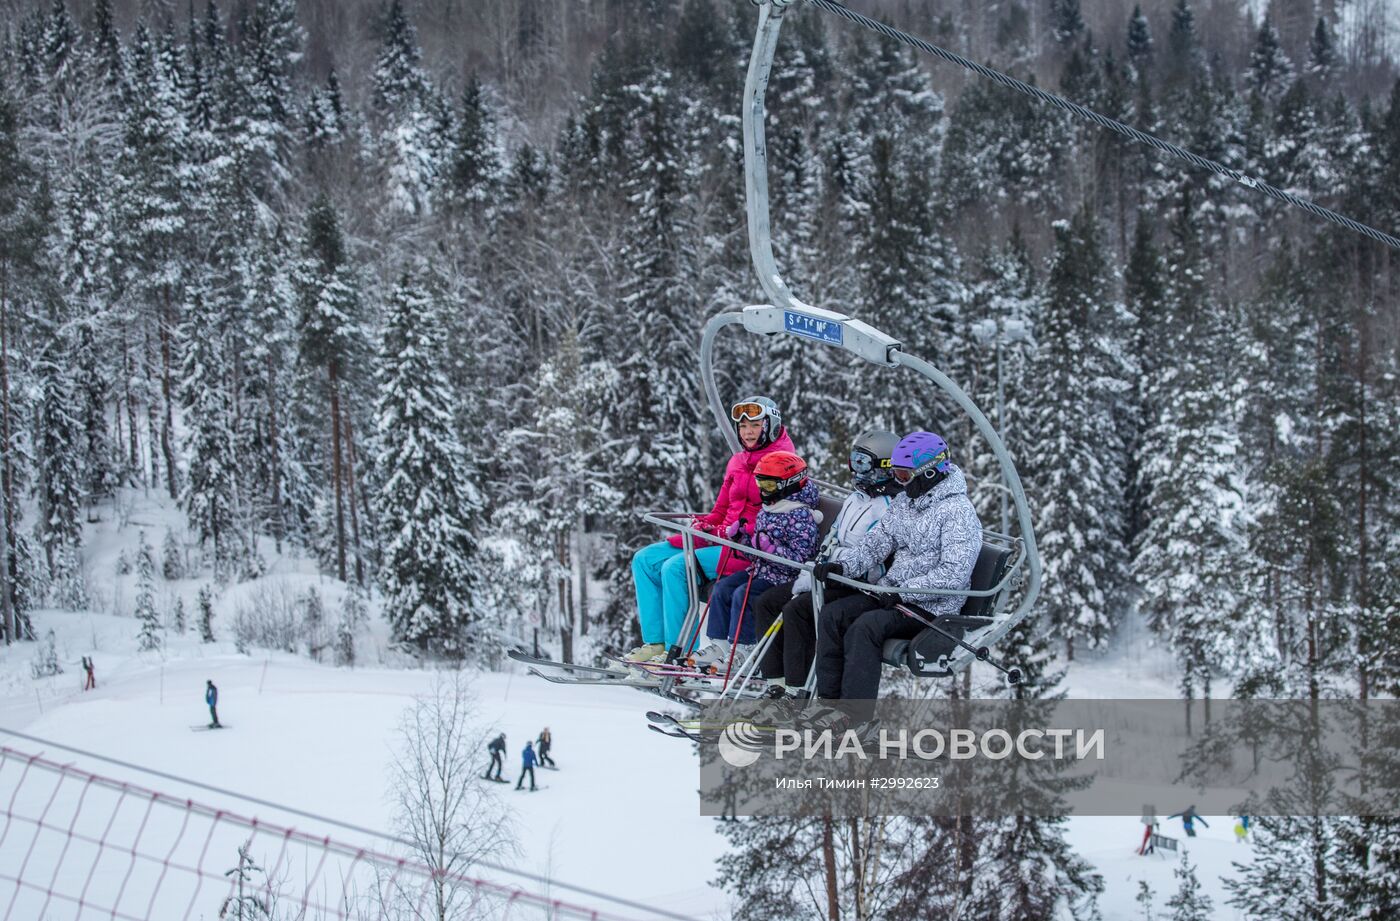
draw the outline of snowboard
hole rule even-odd
[[[221,724],[217,726],[206,724],[204,725],[192,726],[189,728],[193,731],[207,731],[219,729],[228,729],[232,727],[228,724]]]

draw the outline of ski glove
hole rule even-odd
[[[731,540],[742,540],[740,536],[744,531],[745,519],[741,517],[733,522],[724,529],[724,536]]]
[[[843,567],[840,562],[820,562],[814,567],[813,574],[814,579],[827,585],[829,575],[845,575]]]
[[[766,532],[757,532],[756,537],[756,547],[762,552],[776,555],[777,551],[777,544],[770,538]]]

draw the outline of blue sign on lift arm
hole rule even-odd
[[[843,327],[841,323],[814,317],[790,311],[784,311],[785,328],[787,332],[813,339],[839,345],[843,343]]]

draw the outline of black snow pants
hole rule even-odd
[[[843,709],[855,720],[868,720],[874,715],[874,702],[878,695],[884,642],[891,639],[914,638],[923,629],[923,625],[891,608],[881,607],[882,602],[867,595],[857,594],[824,606],[817,646],[818,692],[822,698],[843,700]]]
[[[491,779],[494,771],[494,778],[500,780],[503,767],[503,760],[501,752],[493,750],[491,752],[491,761],[486,771],[485,776],[487,779]]]
[[[759,636],[763,635],[781,614],[783,623],[760,664],[762,676],[767,679],[782,678],[790,688],[805,684],[813,662],[814,650],[817,645],[812,593],[792,594],[793,583],[784,583],[765,591],[755,602],[756,624]],[[826,589],[823,615],[835,601],[853,594],[853,590],[834,584]]]

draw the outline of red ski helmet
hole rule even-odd
[[[807,483],[807,466],[804,460],[795,453],[788,451],[776,451],[761,457],[754,469],[754,476],[764,504],[774,503],[790,496],[801,490]]]

